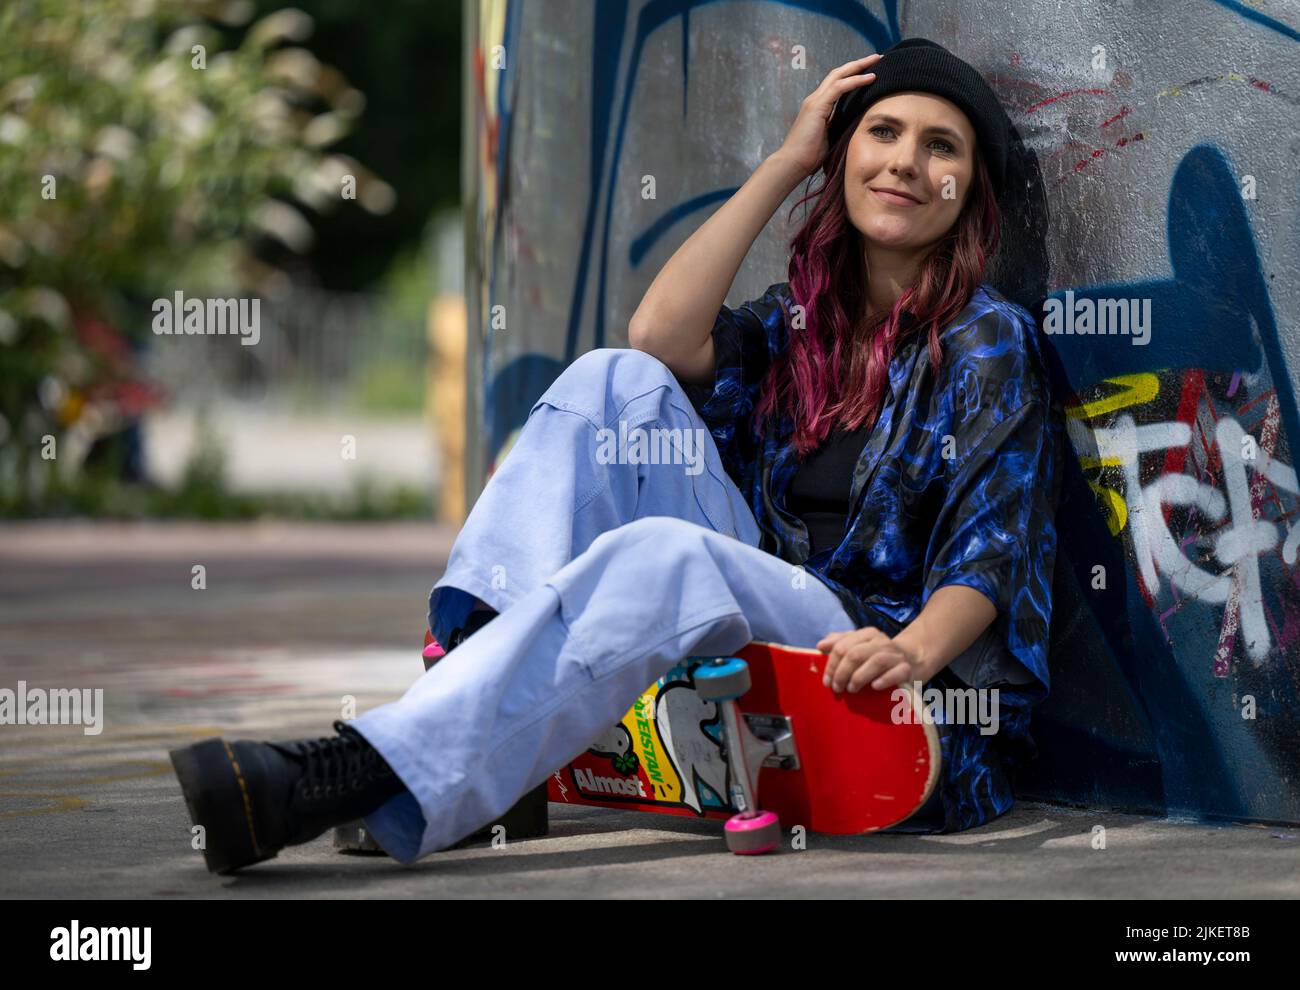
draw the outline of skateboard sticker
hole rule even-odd
[[[697,662],[674,666],[637,699],[623,718],[553,777],[563,795],[557,800],[567,800],[567,789],[572,786],[583,800],[651,806],[658,810],[678,809],[699,815],[735,813],[733,805],[723,797],[731,792],[727,762],[723,754],[721,722],[717,704],[701,699],[695,690],[693,672]]]

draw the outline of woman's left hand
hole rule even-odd
[[[838,694],[847,689],[849,693],[856,693],[869,683],[874,690],[883,690],[916,680],[923,680],[920,658],[914,649],[874,627],[869,626],[857,630],[831,633],[818,642],[817,648],[829,654],[822,682]]]

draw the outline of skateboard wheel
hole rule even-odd
[[[731,852],[738,855],[753,855],[769,852],[778,846],[781,836],[781,830],[778,816],[771,812],[759,811],[751,813],[741,813],[734,816],[726,822],[724,830],[726,843]]]
[[[443,647],[434,640],[423,648],[422,653],[422,658],[426,672],[438,660],[445,655],[445,651]]]
[[[738,658],[728,658],[722,662],[700,666],[695,672],[695,690],[702,700],[717,702],[735,700],[749,690],[751,683],[748,665],[745,661]]]

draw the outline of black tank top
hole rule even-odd
[[[825,441],[798,466],[786,494],[786,509],[804,522],[808,530],[811,543],[810,555],[838,546],[845,535],[854,468],[871,433],[870,427],[865,423],[855,431],[846,432],[841,425],[835,426]]]

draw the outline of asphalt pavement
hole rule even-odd
[[[1300,896],[1300,827],[1206,824],[1024,802],[983,828],[946,836],[808,837],[806,850],[739,858],[726,852],[717,822],[551,804],[548,836],[440,852],[406,868],[386,857],[341,854],[326,836],[228,878],[209,875],[191,844],[190,823],[166,754],[173,746],[208,736],[279,739],[324,735],[350,699],[358,712],[396,698],[422,671],[419,656],[428,591],[445,563],[455,530],[431,524],[348,525],[265,523],[210,526],[57,522],[0,527],[0,687],[103,689],[102,731],[88,736],[85,726],[0,725],[0,896],[57,898],[496,897],[801,897],[1292,898]]]

